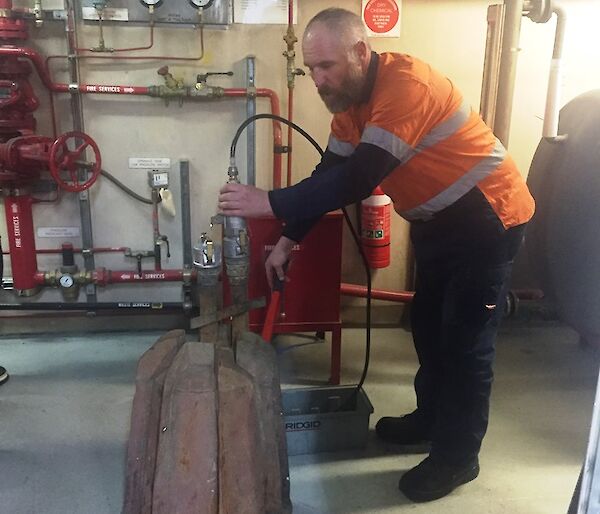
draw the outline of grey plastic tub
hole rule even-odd
[[[373,407],[365,392],[361,388],[354,405],[346,404],[346,400],[354,393],[356,387],[350,386],[332,387],[289,389],[282,391],[284,416],[288,451],[288,455],[296,455],[364,448],[367,441],[369,429],[369,418],[373,411]]]

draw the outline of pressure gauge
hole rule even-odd
[[[141,3],[145,6],[149,8],[152,7],[158,7],[162,4],[163,0],[140,0]]]
[[[214,0],[189,0],[189,1],[192,6],[192,7],[199,8],[207,9],[208,8],[213,4]]]
[[[65,274],[60,277],[59,282],[62,288],[69,288],[73,286],[74,282],[73,276]]]

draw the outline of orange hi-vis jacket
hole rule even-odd
[[[533,215],[535,204],[524,180],[511,157],[480,116],[467,105],[451,81],[422,61],[410,56],[396,53],[382,53],[379,57],[376,75],[371,95],[367,102],[355,105],[346,111],[335,115],[332,122],[328,150],[340,156],[350,156],[361,142],[377,146],[393,155],[401,163],[386,176],[381,185],[384,192],[392,198],[396,211],[408,221],[427,220],[455,202],[475,186],[481,190],[506,229],[528,221]]]

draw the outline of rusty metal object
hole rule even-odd
[[[143,514],[151,512],[152,496],[156,458],[161,403],[166,372],[185,340],[185,332],[181,330],[174,330],[164,335],[148,350],[144,354],[139,361],[136,376],[136,390],[133,402],[131,418],[131,429],[127,452],[125,494],[123,514]]]
[[[249,332],[243,332],[237,340],[236,345],[236,358],[237,364],[252,376],[255,392],[255,401],[258,411],[258,431],[265,459],[264,464],[265,480],[263,484],[263,490],[266,514],[287,514],[292,512],[292,505],[290,499],[290,489],[289,472],[286,437],[284,428],[279,374],[275,350],[257,335]]]
[[[166,377],[162,407],[153,496],[152,514],[217,514],[219,499],[219,474],[220,448],[216,443],[218,434],[216,381],[214,361],[215,357],[215,347],[208,344],[186,343],[177,355]]]
[[[219,310],[209,310],[210,305],[209,303],[205,309],[202,309],[203,303],[200,304],[200,311],[204,313],[190,320],[190,329],[201,328],[201,341],[204,342],[212,342],[216,340],[216,337],[209,339],[202,338],[203,333],[203,329],[214,323],[215,327],[217,323],[228,318],[245,313],[249,310],[263,307],[266,305],[266,301],[264,297],[259,298],[247,301],[242,304],[234,304]],[[200,296],[201,301],[204,296]]]

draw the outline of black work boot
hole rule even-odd
[[[431,441],[431,426],[424,421],[422,416],[417,409],[413,412],[401,417],[383,417],[377,423],[375,428],[377,436],[382,440],[391,443],[402,445],[428,445]]]
[[[9,378],[9,375],[5,368],[0,366],[0,385],[1,385],[6,382]]]
[[[479,473],[479,465],[477,457],[461,465],[448,464],[428,457],[419,464],[405,473],[399,481],[399,489],[407,498],[415,502],[425,502],[435,500],[447,495],[459,486],[475,479]]]

